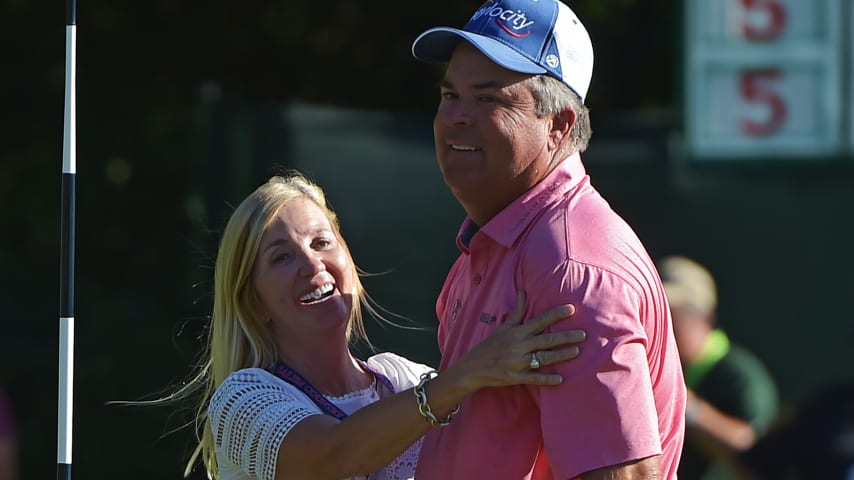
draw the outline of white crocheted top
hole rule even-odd
[[[309,398],[297,388],[261,368],[249,368],[234,372],[222,383],[211,398],[208,412],[215,441],[216,456],[222,480],[274,480],[278,449],[288,432],[300,421],[309,416],[323,413]],[[431,369],[426,365],[416,363],[389,352],[376,355],[366,360],[369,365],[387,377],[395,387],[396,393],[417,385],[421,374]],[[414,478],[415,468],[422,441],[419,440],[385,468],[361,479],[378,480],[408,480]],[[348,415],[380,398],[374,385],[363,390],[354,391],[339,397],[325,397]]]

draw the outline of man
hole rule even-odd
[[[592,74],[593,50],[586,30],[570,8],[555,0],[491,0],[478,9],[462,30],[444,27],[427,30],[413,42],[414,58],[431,63],[448,63],[434,124],[436,156],[444,180],[468,214],[456,240],[462,253],[450,271],[437,302],[442,369],[459,359],[501,323],[515,303],[517,289],[528,292],[528,314],[565,302],[576,305],[576,315],[553,329],[584,328],[588,345],[574,362],[544,367],[541,371],[562,374],[563,384],[547,388],[496,388],[482,390],[464,401],[452,422],[426,436],[416,475],[419,480],[490,479],[674,479],[684,432],[685,389],[664,292],[652,261],[634,233],[592,186],[579,157],[591,134],[585,99]],[[534,353],[530,367],[536,370],[548,351]]]
[[[660,260],[658,266],[671,310],[676,341],[679,350],[689,394],[686,412],[686,441],[679,469],[679,476],[686,479],[707,480],[722,480],[739,478],[741,468],[738,457],[764,435],[776,420],[779,400],[774,380],[759,359],[748,350],[730,342],[724,331],[715,328],[717,304],[717,290],[713,276],[707,269],[692,259],[682,256],[669,256]]]

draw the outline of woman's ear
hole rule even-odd
[[[257,291],[253,289],[253,295],[254,305],[252,305],[252,309],[257,316],[262,319],[262,323],[266,325],[270,325],[272,321],[272,316],[262,301]]]
[[[552,116],[552,120],[549,135],[549,148],[553,151],[560,149],[564,142],[569,139],[571,130],[576,120],[576,114],[572,108],[565,108],[564,110]]]
[[[260,321],[259,323],[263,325],[270,325],[272,321],[272,317],[265,308],[259,306],[259,307],[255,308],[253,313],[255,317]]]

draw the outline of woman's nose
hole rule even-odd
[[[325,270],[325,264],[321,255],[316,252],[310,251],[308,252],[304,252],[302,256],[302,262],[300,268],[300,273],[304,276],[312,277],[318,273]]]

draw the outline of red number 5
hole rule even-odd
[[[741,118],[741,125],[744,132],[750,136],[767,136],[775,133],[784,125],[787,115],[786,105],[780,95],[772,89],[772,85],[783,75],[778,69],[766,69],[764,70],[749,70],[742,73],[740,85],[742,98],[749,103],[766,105],[770,112],[766,120],[761,122],[746,118]]]
[[[784,5],[780,3],[780,0],[741,0],[746,16],[753,12],[760,13],[764,10],[767,17],[767,22],[763,25],[757,25],[758,22],[754,22],[749,19],[745,20],[743,27],[743,32],[746,38],[753,41],[767,41],[772,40],[779,36],[785,26],[786,20],[786,11]]]

